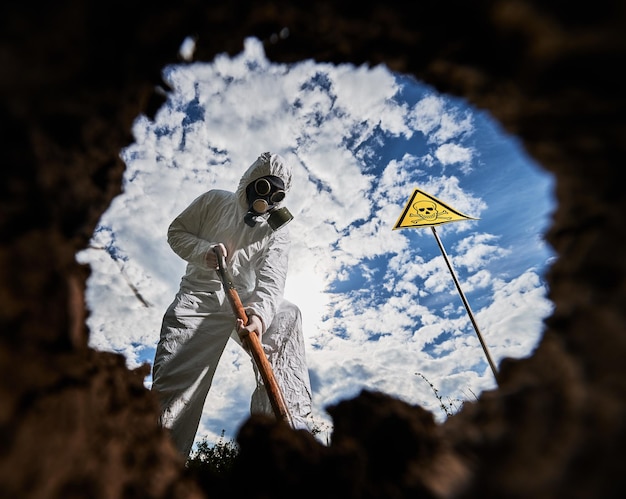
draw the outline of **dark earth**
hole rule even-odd
[[[280,1],[108,1],[59,0],[52,2],[3,2],[0,8],[0,134],[3,151],[0,188],[0,498],[199,498],[203,497],[428,498],[626,498],[626,223],[622,175],[626,145],[623,72],[626,49],[626,2],[605,0],[589,2],[502,0],[284,2]],[[310,59],[320,62],[386,65],[491,113],[508,132],[518,137],[529,155],[556,179],[557,208],[546,237],[558,256],[547,276],[554,311],[545,322],[542,340],[529,358],[501,361],[499,387],[483,394],[440,424],[431,413],[381,393],[365,392],[328,409],[335,428],[329,445],[321,445],[312,435],[263,418],[249,418],[237,438],[241,449],[232,476],[199,480],[189,474],[164,431],[157,426],[157,404],[143,383],[148,367],[129,371],[120,355],[89,349],[84,292],[89,269],[76,263],[75,254],[87,246],[98,219],[121,189],[124,166],[118,153],[133,141],[130,125],[141,112],[151,117],[163,102],[161,72],[166,64],[174,63],[183,38],[197,36],[196,60],[210,62],[218,53],[239,54],[246,36],[262,39],[269,60],[282,64]]]

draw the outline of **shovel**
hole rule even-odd
[[[288,410],[281,390],[275,378],[270,364],[264,352],[258,335],[250,332],[247,336],[240,338],[252,356],[255,363],[259,371],[268,395],[272,408],[277,419],[285,421],[292,426],[291,417]],[[232,281],[232,277],[226,266],[225,258],[219,245],[215,245],[214,250],[217,256],[218,264],[218,272],[226,294],[234,313],[237,318],[242,320],[244,327],[248,322],[248,318],[241,301]]]

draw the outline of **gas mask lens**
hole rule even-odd
[[[282,201],[285,197],[285,193],[283,189],[277,187],[273,191],[273,186],[268,179],[264,178],[260,178],[255,181],[254,186],[256,194],[262,197],[268,197],[269,195],[269,200],[272,204],[276,204]]]
[[[271,190],[271,186],[270,182],[266,179],[265,178],[261,178],[257,180],[256,180],[254,184],[255,191],[258,195],[263,196],[265,196],[269,194]]]

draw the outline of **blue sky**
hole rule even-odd
[[[165,236],[170,221],[203,191],[213,188],[234,190],[243,172],[264,151],[280,152],[292,166],[295,185],[284,203],[295,216],[290,226],[293,241],[286,296],[301,308],[313,392],[314,416],[319,426],[331,431],[331,422],[324,408],[367,389],[379,390],[431,410],[437,419],[445,417],[425,377],[455,407],[496,386],[493,374],[430,228],[392,229],[416,187],[477,220],[447,223],[436,228],[494,361],[528,356],[538,343],[545,317],[552,311],[543,277],[554,255],[543,239],[554,207],[552,179],[535,165],[514,137],[508,136],[489,115],[406,76],[394,74],[383,66],[332,65],[306,61],[291,65],[269,63],[258,40],[250,38],[241,54],[231,57],[220,55],[214,61],[164,67],[164,77],[173,89],[153,121],[139,115],[133,127],[135,141],[120,153],[127,165],[122,192],[103,215],[89,247],[78,254],[77,259],[92,266],[87,292],[92,348],[123,353],[130,368],[152,361],[162,316],[176,292],[185,264],[168,247]],[[246,417],[254,382],[250,360],[233,341],[223,356],[206,405],[197,439],[234,438]]]

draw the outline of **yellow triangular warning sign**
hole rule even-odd
[[[395,225],[393,230],[402,228],[434,226],[456,221],[465,220],[477,220],[477,219],[464,214],[444,203],[432,196],[416,188]]]

